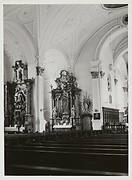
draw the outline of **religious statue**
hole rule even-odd
[[[112,90],[111,83],[111,78],[110,73],[107,78],[108,91],[111,91]]]
[[[19,73],[19,80],[22,81],[22,70],[20,68]]]
[[[24,79],[24,71],[26,71],[25,67],[26,69],[26,64],[25,66],[22,62],[22,60],[20,60],[15,62],[15,66],[11,66],[14,68],[15,74],[15,78],[16,82],[17,82],[21,83]]]
[[[54,107],[52,112],[53,116],[54,120],[55,119],[57,114],[56,109],[56,107]]]
[[[75,108],[73,104],[73,107],[71,109],[71,117],[74,118],[75,116]]]
[[[62,101],[63,105],[62,104],[63,109],[63,113],[68,113],[68,98],[67,97],[63,97]]]
[[[16,89],[15,95],[14,99],[15,97],[15,103],[14,104],[16,109],[19,110],[24,110],[26,106],[26,99],[25,94],[23,89],[22,89],[18,86]]]

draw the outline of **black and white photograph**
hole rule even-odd
[[[129,155],[128,151],[129,139],[129,118],[128,114],[129,110],[128,89],[129,85],[128,71],[129,67],[128,58],[128,4],[106,4],[101,1],[97,1],[97,3],[68,3],[51,3],[41,4],[37,2],[33,4],[15,4],[3,4],[3,95],[3,104],[4,118],[3,122],[4,140],[4,176],[53,176],[129,176]]]

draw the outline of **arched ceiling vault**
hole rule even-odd
[[[126,73],[128,77],[128,48],[126,48],[120,52],[120,55],[119,53],[117,57],[116,55],[116,58],[114,62],[114,67],[117,67],[118,66],[121,72],[122,67],[121,66],[123,66],[125,64],[124,70],[125,68],[125,75]],[[121,63],[120,63],[120,60],[123,60],[125,62]],[[122,74],[124,74],[123,71]],[[120,64],[120,67],[119,65]]]
[[[128,51],[128,37],[127,33],[123,34],[125,35],[124,39],[122,35],[122,39],[121,37],[119,37],[117,45],[114,40],[113,45],[115,42],[115,46],[113,54],[113,61],[115,62],[117,58],[122,52],[127,51]]]
[[[101,4],[73,5],[45,5],[40,5],[39,10],[39,18],[36,10],[39,5],[4,5],[4,33],[7,37],[7,30],[12,32],[11,33],[15,35],[16,39],[21,45],[22,52],[25,54],[27,61],[34,62],[36,53],[36,46],[39,46],[39,55],[41,56],[40,60],[44,61],[44,56],[45,52],[49,49],[57,49],[61,51],[65,56],[67,61],[73,65],[75,65],[80,52],[83,47],[88,40],[100,31],[102,31],[102,35],[103,34],[108,31],[110,27],[106,26],[104,26],[110,22],[113,22],[108,25],[110,25],[114,22],[116,24],[121,25],[120,19],[123,15],[127,14],[127,9],[126,7],[116,11],[108,11],[102,8]],[[37,45],[38,31],[39,29],[39,33],[40,39],[39,43]],[[9,44],[6,48],[12,49]],[[9,41],[13,41],[13,39],[8,39]],[[8,41],[4,43],[8,45]],[[105,30],[103,32],[103,25]],[[40,21],[38,26],[38,20]]]

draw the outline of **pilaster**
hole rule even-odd
[[[100,67],[100,61],[95,61],[91,62],[91,68],[92,84],[93,100],[93,115],[92,122],[93,130],[100,130],[102,129],[103,121],[102,111],[101,98],[101,79],[104,75],[104,74]]]

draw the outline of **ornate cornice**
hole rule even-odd
[[[122,51],[128,48],[128,36],[127,36],[119,42],[116,47],[113,51],[113,59],[115,60],[119,55]]]

